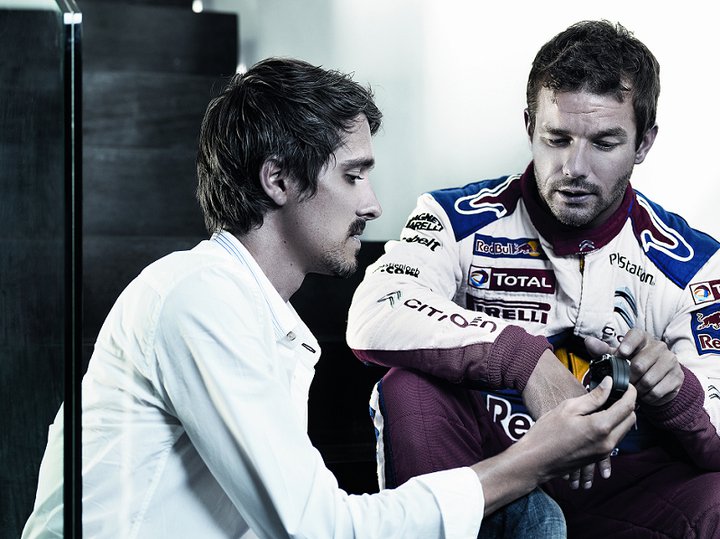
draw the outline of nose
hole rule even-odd
[[[365,189],[365,191],[362,204],[357,213],[359,216],[367,220],[373,220],[381,216],[382,212],[382,209],[369,179],[362,183]]]
[[[587,151],[584,144],[582,142],[571,144],[567,149],[562,170],[563,175],[569,178],[583,178],[588,176],[588,166]]]

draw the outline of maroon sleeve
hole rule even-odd
[[[531,374],[543,352],[552,347],[545,337],[531,335],[518,326],[507,326],[493,343],[478,343],[459,348],[441,349],[391,350],[352,350],[360,360],[388,367],[399,367],[417,370],[454,383],[472,386],[483,385],[490,389],[500,389],[511,388],[523,391]]]
[[[681,366],[685,376],[684,381],[677,396],[672,400],[664,405],[655,407],[647,405],[642,405],[641,409],[644,414],[652,423],[665,430],[671,431],[679,441],[694,463],[701,468],[720,471],[720,438],[706,411],[703,406],[705,395],[700,383],[693,373],[685,367]]]

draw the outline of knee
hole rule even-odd
[[[541,490],[537,489],[528,495],[525,511],[526,519],[523,526],[525,533],[527,537],[566,537],[567,533],[565,519],[562,511],[558,504],[549,496]],[[534,534],[528,534],[529,531],[538,532]]]
[[[720,473],[712,473],[713,478],[709,487],[697,492],[693,503],[694,507],[691,515],[688,515],[689,521],[689,526],[695,533],[695,537],[713,537],[720,532],[720,487]]]
[[[436,382],[419,373],[404,369],[392,368],[383,378],[379,387],[381,398],[388,409],[392,409],[395,416],[400,416],[417,411],[419,402],[427,402],[437,400],[439,394],[439,390]]]
[[[567,537],[567,530],[564,515],[556,502],[541,490],[537,489],[527,495],[505,506],[483,521],[479,538],[501,537],[534,538],[538,537],[556,539]]]

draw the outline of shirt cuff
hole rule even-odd
[[[439,507],[442,519],[442,527],[445,539],[458,538],[476,538],[479,532],[484,510],[484,496],[482,486],[476,473],[468,467],[459,468],[426,474],[415,478],[431,491]]]

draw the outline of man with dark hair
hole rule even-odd
[[[355,294],[349,315],[348,342],[360,359],[392,367],[373,394],[385,485],[397,486],[414,476],[491,458],[525,437],[532,423],[567,398],[583,393],[591,383],[588,360],[597,360],[593,369],[615,364],[618,385],[624,372],[638,392],[638,423],[609,457],[597,463],[603,480],[594,482],[595,466],[584,466],[544,486],[562,506],[571,537],[713,537],[720,533],[720,384],[720,244],[633,190],[629,183],[634,165],[642,163],[656,138],[655,115],[660,86],[658,62],[646,47],[622,26],[596,20],[574,24],[542,46],[529,74],[525,122],[534,160],[523,173],[422,194],[398,241],[387,242],[384,255],[370,267]]]
[[[288,302],[309,272],[346,276],[354,270],[364,224],[382,212],[368,178],[374,163],[371,139],[382,119],[369,91],[342,74],[294,60],[270,59],[233,78],[221,94],[210,103],[201,130],[198,163],[198,195],[212,237],[189,251],[172,253],[147,267],[121,294],[102,327],[83,385],[83,526],[86,537],[131,538],[328,537],[476,537],[483,515],[534,489],[542,481],[594,460],[608,451],[634,423],[634,392],[607,410],[594,413],[609,398],[609,381],[592,393],[568,402],[544,417],[522,442],[494,459],[413,479],[392,492],[359,496],[344,493],[306,435],[308,391],[320,352],[318,343]],[[62,537],[62,416],[60,412],[51,428],[34,509],[23,537]],[[553,507],[531,498],[526,506],[539,512],[527,518],[542,534],[559,526]]]

